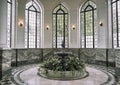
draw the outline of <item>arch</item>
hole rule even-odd
[[[42,29],[42,25],[43,27],[42,23],[43,17],[42,19],[43,15],[42,17],[43,13],[42,15],[42,9],[41,11],[42,7],[38,4],[37,0],[30,0],[32,1],[28,1],[26,4],[25,13],[25,24],[26,22],[25,29],[25,48],[37,48],[41,47],[41,41],[42,41],[41,37],[42,33],[41,35],[42,31],[41,33]]]
[[[81,18],[81,22],[78,23],[80,23],[80,29],[81,27],[80,32],[81,40],[80,38],[81,42],[81,47],[84,48],[96,48],[97,46],[97,38],[98,40],[97,35],[97,29],[96,25],[97,27],[96,19],[97,21],[97,16],[96,5],[93,1],[89,0],[85,2],[80,8],[81,8],[79,12],[80,13],[79,22],[80,20]]]
[[[69,41],[68,36],[69,38],[68,31],[68,22],[69,24],[68,19],[69,15],[68,17],[68,12],[67,8],[62,5],[63,4],[58,4],[54,9],[52,15],[53,13],[53,48],[61,48],[62,46],[60,45],[64,44],[64,47],[67,48],[68,48],[68,44],[69,45],[68,43]]]
[[[85,1],[82,5],[81,4],[80,11],[84,10],[85,7],[89,5],[95,8],[97,8],[96,5],[96,3],[95,2],[91,0],[89,0]]]

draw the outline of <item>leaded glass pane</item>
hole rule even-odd
[[[92,23],[93,23],[92,16],[92,11],[88,11],[90,12],[86,12],[86,24],[85,22],[86,26],[86,48],[93,48],[93,30],[92,26],[93,28]]]
[[[114,48],[119,47],[120,47],[120,0],[113,0],[112,7],[112,22],[113,26],[112,24],[113,28],[112,26],[113,30],[113,46]]]
[[[25,32],[25,47],[28,48],[26,47],[31,48],[39,48],[40,46],[40,33],[41,35],[40,31],[41,33],[40,29],[41,25],[41,19],[40,21],[41,17],[41,16],[38,5],[34,2],[31,1],[27,3],[26,6],[26,13],[25,11],[26,21],[25,19],[26,24],[25,29],[26,27]]]
[[[118,1],[116,0],[112,0],[112,2]]]
[[[97,22],[96,24],[97,20],[97,17],[96,6],[92,1],[87,1],[83,6],[81,10],[81,42],[82,48],[93,48],[97,47],[97,24],[96,26]]]
[[[60,4],[61,5],[59,5],[54,9],[53,14],[53,48],[61,48],[61,45],[64,40],[66,42],[64,42],[66,49],[68,46],[68,14],[66,8]]]
[[[93,9],[89,6],[84,10],[87,11],[91,10]]]
[[[7,7],[7,47],[10,48],[11,46],[11,36],[12,24],[12,8],[13,4],[12,6],[12,0],[8,0]]]

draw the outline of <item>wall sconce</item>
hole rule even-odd
[[[73,24],[72,29],[75,30],[75,26]]]
[[[22,26],[24,25],[23,20],[19,20],[18,24],[20,27],[24,27]]]
[[[49,30],[49,25],[47,25],[46,28],[46,30]]]
[[[101,20],[99,23],[100,26],[103,26],[103,22]]]

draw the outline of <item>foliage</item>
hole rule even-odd
[[[68,71],[81,70],[85,67],[85,63],[84,65],[83,61],[81,61],[78,57],[70,56],[66,56],[65,60],[64,58],[64,63],[63,65],[61,57],[57,56],[53,56],[51,57],[50,57],[43,62],[41,66],[43,68],[45,68],[49,70],[60,71]]]

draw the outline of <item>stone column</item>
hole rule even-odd
[[[115,73],[118,78],[120,78],[120,49],[115,49],[115,65],[116,63],[115,68]]]
[[[2,80],[2,49],[0,47],[0,80]]]

